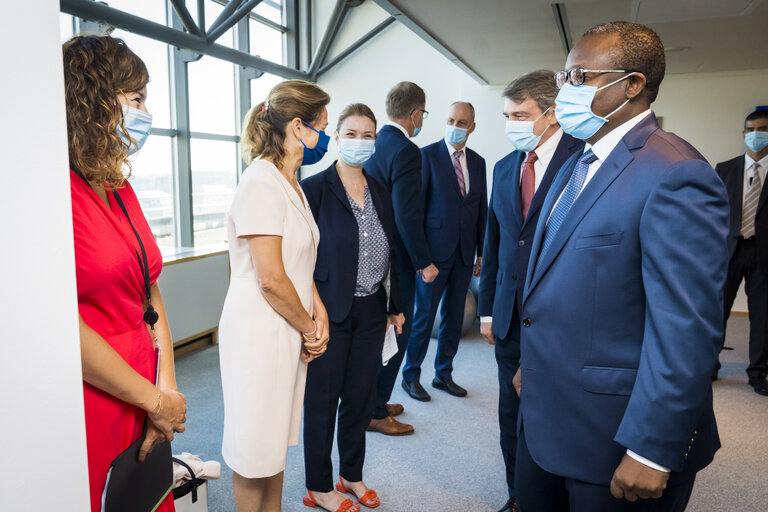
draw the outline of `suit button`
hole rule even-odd
[[[520,240],[518,244],[521,247],[525,245],[525,241],[524,240]]]
[[[523,318],[522,325],[525,327],[530,327],[532,322],[531,321],[529,318],[525,318],[524,320]]]

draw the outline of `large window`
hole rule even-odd
[[[153,132],[140,152],[131,159],[131,183],[158,242],[165,254],[177,248],[192,245],[198,247],[225,242],[228,214],[242,165],[239,153],[238,123],[250,104],[262,101],[273,86],[283,78],[267,74],[247,84],[247,78],[242,78],[245,95],[239,93],[242,68],[229,62],[209,56],[196,57],[190,52],[182,52],[162,42],[117,28],[110,33],[122,39],[146,64],[149,74],[147,106],[153,117]],[[284,5],[282,0],[262,0],[244,21],[231,27],[216,39],[215,44],[250,53],[283,65],[285,38]],[[105,0],[109,7],[179,30],[183,27],[167,0]],[[198,12],[198,0],[186,0],[185,4],[193,20],[204,30],[208,30],[228,4],[228,0],[204,0],[204,12]],[[96,32],[105,28],[61,13],[61,40],[65,41],[80,31]]]

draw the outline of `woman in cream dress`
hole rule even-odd
[[[295,80],[280,83],[270,93],[268,99],[253,108],[246,119],[241,143],[244,157],[251,164],[242,174],[232,205],[228,226],[231,279],[219,326],[220,356],[225,417],[222,452],[225,461],[232,469],[237,510],[280,511],[283,473],[285,469],[287,446],[298,444],[307,362],[323,354],[328,338],[328,317],[312,281],[319,235],[313,216],[295,177],[302,160],[304,147],[314,147],[327,122],[328,95],[314,84]]]

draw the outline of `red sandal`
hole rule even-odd
[[[358,496],[353,490],[346,487],[341,476],[339,476],[339,480],[335,488],[341,493],[350,493],[363,505],[370,508],[376,508],[381,504],[376,492],[372,489],[368,489],[362,496]]]
[[[340,505],[338,509],[334,512],[359,512],[359,508],[356,503],[349,499],[345,499]],[[313,495],[311,491],[307,489],[307,495],[303,497],[303,503],[304,505],[312,508],[317,507],[323,508],[325,510],[322,506],[318,504]]]

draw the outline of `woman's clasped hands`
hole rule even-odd
[[[139,462],[143,461],[146,456],[151,453],[153,447],[165,441],[173,441],[175,433],[181,433],[185,431],[186,413],[186,400],[184,395],[175,390],[158,390],[156,401],[148,412],[146,423],[146,435],[139,452]]]

